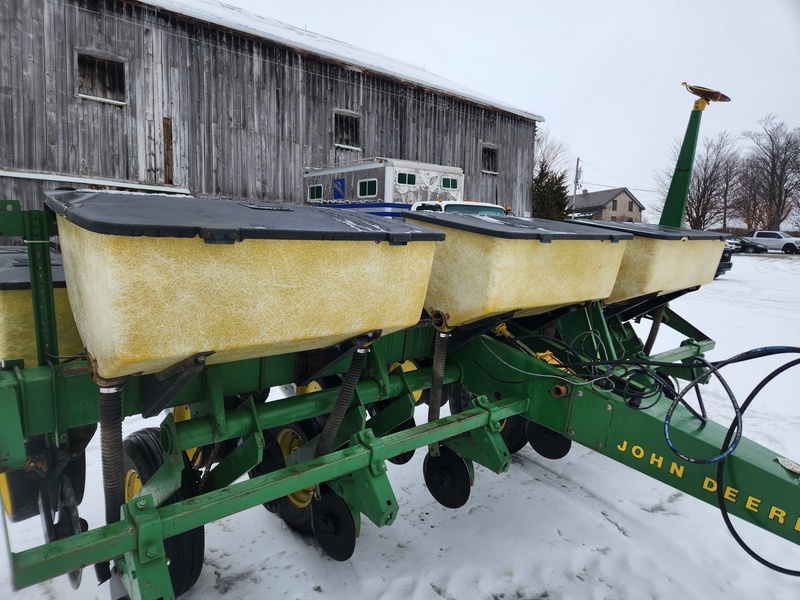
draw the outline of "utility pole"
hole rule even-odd
[[[573,197],[572,201],[571,212],[574,213],[575,211],[576,200],[577,186],[580,179],[580,159],[578,156],[576,164],[573,193]]]

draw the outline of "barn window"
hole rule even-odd
[[[358,198],[369,197],[373,197],[377,196],[377,179],[368,179],[364,180],[358,180]]]
[[[397,183],[403,185],[416,185],[416,176],[415,174],[399,172],[397,176]]]
[[[323,188],[322,184],[316,184],[308,186],[308,197],[307,195],[308,200],[318,200],[322,199],[323,195]]]
[[[360,140],[360,118],[356,116],[338,113],[335,113],[335,145],[360,149],[361,145]]]
[[[445,189],[458,190],[458,181],[456,178],[442,177],[442,188]]]
[[[117,104],[126,104],[125,62],[82,53],[77,54],[77,96],[105,101]]]
[[[498,174],[498,151],[496,147],[484,145],[482,148],[482,172],[493,174]]]
[[[612,201],[611,210],[612,210],[616,211],[618,207],[617,204],[617,200],[615,199],[613,200]]]
[[[629,201],[628,204],[628,212],[633,212],[633,201]]]

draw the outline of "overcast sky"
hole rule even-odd
[[[758,121],[770,112],[793,127],[800,126],[800,0],[602,0],[470,0],[448,1],[422,0],[340,0],[225,0],[229,4],[410,63],[522,109],[544,116],[551,135],[565,139],[583,164],[583,183],[590,191],[625,186],[649,207],[658,203],[653,174],[668,165],[670,148],[684,133],[694,99],[681,85],[682,81],[719,90],[731,97],[732,103],[711,105],[704,113],[700,138],[726,130],[736,134],[759,128]]]

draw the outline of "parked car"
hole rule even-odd
[[[791,254],[800,253],[800,238],[795,238],[782,231],[752,231],[743,237],[747,240],[765,245],[770,250],[782,251],[787,254]]]
[[[717,270],[714,276],[715,279],[721,275],[722,275],[731,269],[733,265],[732,260],[732,251],[727,245],[723,250]]]
[[[766,245],[752,241],[750,239],[739,237],[735,237],[728,241],[732,246],[732,252],[742,252],[750,254],[757,253],[766,253],[769,249]]]

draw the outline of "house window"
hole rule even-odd
[[[317,184],[308,186],[308,193],[307,197],[310,201],[322,199],[323,195],[323,188],[322,184]]]
[[[610,217],[610,221],[614,222],[615,221],[617,220],[616,216],[611,215],[613,216]]]
[[[397,174],[397,183],[404,185],[416,185],[416,175],[409,173],[401,173],[403,172]]]
[[[82,53],[77,54],[77,81],[76,92],[78,96],[122,105],[126,103],[126,93],[125,66],[124,62],[118,61]]]
[[[617,209],[617,201],[615,198],[613,201],[612,199],[611,209],[612,211],[616,211]]]
[[[494,174],[498,174],[498,152],[497,148],[489,146],[482,146],[482,171],[487,173]]]
[[[458,180],[455,178],[443,177],[441,181],[442,181],[442,188],[445,189],[458,190]]]
[[[334,117],[335,123],[335,145],[349,148],[360,149],[360,117],[345,114],[335,113]]]
[[[628,212],[633,212],[633,201],[629,201],[628,204]]]
[[[358,198],[369,197],[373,197],[377,196],[377,179],[368,179],[364,180],[358,180]]]

